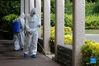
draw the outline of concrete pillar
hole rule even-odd
[[[50,51],[49,44],[50,32],[50,0],[44,0],[44,11],[43,9],[44,13],[44,45],[45,53],[47,54],[51,53],[48,51]]]
[[[41,18],[41,0],[35,0],[36,5],[35,3],[36,6],[35,6],[37,9],[37,13]]]
[[[20,11],[21,9],[20,13],[24,13],[24,7],[25,3],[24,5],[24,0],[21,0],[21,4]]]
[[[74,59],[72,59],[73,65],[71,66],[81,66],[80,64],[81,56],[81,52],[80,54],[81,50],[81,46],[85,43],[84,42],[85,37],[84,36],[85,32],[84,34],[85,30],[85,0],[73,0],[73,54],[72,58]]]
[[[24,0],[25,8],[25,13],[26,17],[28,16],[29,12],[29,1],[28,0]],[[27,17],[25,20],[25,25],[28,21],[28,20]]]
[[[30,12],[34,7],[34,0],[30,0]]]
[[[56,50],[55,48],[56,51],[55,52],[56,58],[57,56],[57,45],[63,45],[64,43],[64,0],[56,0],[56,24],[55,31],[56,29],[55,34],[55,44]]]
[[[35,1],[35,6],[37,10],[37,13],[40,19],[41,22],[41,0],[35,0],[34,3]],[[38,34],[39,32],[39,38],[41,38],[41,29],[40,27]]]
[[[29,1],[27,0],[25,0],[25,15],[28,15],[29,13]]]

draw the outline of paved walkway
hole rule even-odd
[[[39,52],[36,59],[35,59],[27,58],[29,59],[24,59],[22,55],[22,51],[18,52],[13,51],[13,47],[12,49],[13,46],[14,45],[9,43],[9,44],[6,43],[8,41],[0,41],[1,42],[0,45],[0,66],[61,66],[47,57],[43,55],[40,53]],[[86,34],[85,37],[87,39],[94,40],[98,42],[99,42],[99,34]],[[5,42],[5,43],[4,45],[2,42]]]
[[[85,34],[85,38],[89,40],[93,40],[97,42],[99,42],[99,34]]]
[[[0,66],[60,66],[60,65],[53,61],[49,58],[40,53],[38,53],[37,58],[33,59],[29,58],[28,59],[24,59],[22,55],[22,51],[16,52],[14,51],[12,47],[14,47],[10,45],[12,44],[4,44],[0,43]]]

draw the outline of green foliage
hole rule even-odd
[[[86,29],[99,29],[99,16],[97,15],[89,15],[91,16],[86,16],[86,18],[85,25]]]
[[[6,24],[10,22],[7,22],[4,20],[4,17],[8,15],[14,13],[12,14],[16,14],[19,15],[20,11],[20,0],[10,0],[4,1],[6,0],[0,0],[0,29],[3,29],[1,28],[6,29],[11,28],[6,26],[8,26],[8,24]]]
[[[65,35],[70,34],[72,33],[72,29],[69,27],[64,27],[64,33]]]
[[[82,62],[83,66],[98,66],[99,64],[99,43],[89,40],[85,41],[85,43],[82,47],[81,54],[82,52]],[[96,57],[97,61],[96,59],[96,64],[90,64],[90,58],[92,57]]]
[[[65,13],[68,14],[72,14],[72,4],[73,6],[72,2],[65,2]]]
[[[66,44],[70,44],[68,45],[72,44],[72,34],[71,36],[72,32],[72,29],[69,27],[64,27],[64,33],[65,31],[64,36],[64,43]],[[51,31],[50,36],[51,34],[50,39],[50,44],[54,44],[55,40],[55,27],[51,27]]]
[[[72,27],[72,15],[65,14],[64,16],[65,26]]]
[[[64,17],[65,24],[63,24],[67,27],[72,27],[72,15],[65,14]],[[55,26],[55,14],[51,14],[51,23],[50,23],[52,27]]]
[[[55,26],[55,14],[51,14],[51,20],[50,24],[52,27]]]
[[[90,1],[91,2],[86,2],[85,7],[85,12],[86,16],[89,15],[91,15],[95,13],[99,13],[99,7],[98,9],[99,5],[99,2],[97,2],[95,1],[94,3]],[[68,14],[72,14],[72,10],[73,12],[72,8],[73,10],[72,6],[73,8],[72,4],[73,6],[72,2],[65,2],[65,13]]]
[[[99,15],[99,2],[95,3],[95,5],[93,9],[93,13],[98,13]]]
[[[10,14],[8,15],[3,17],[3,20],[4,22],[2,26],[2,29],[9,31],[10,31],[10,28],[11,22],[15,19],[19,17],[15,14]]]
[[[19,14],[20,10],[20,1],[2,1],[4,0],[0,1],[0,16],[2,17],[12,13],[17,14]],[[1,18],[0,17],[0,19],[1,19]]]
[[[97,12],[98,8],[99,3],[97,1],[99,0],[85,0],[87,1],[86,4],[86,8],[85,6],[86,10],[86,15],[87,15],[93,14],[94,13],[92,12],[96,10]],[[65,0],[65,13],[68,14],[72,14],[72,6],[73,8],[72,4],[73,5],[71,1],[70,3],[70,0]],[[51,13],[55,14],[55,0],[51,0]],[[96,5],[95,6],[95,4],[96,4]]]
[[[50,32],[50,42],[49,40],[50,44],[54,44],[55,42],[55,27],[51,27]]]
[[[72,2],[71,4],[70,0],[65,0],[65,13],[70,14],[72,13]],[[55,14],[55,7],[56,9],[55,5],[55,3],[56,5],[55,0],[51,0],[51,13]]]
[[[99,29],[99,16],[96,14],[92,15],[90,15],[86,16],[85,21],[85,28],[88,29]],[[65,24],[63,24],[67,27],[72,27],[72,15],[65,14],[64,17]],[[55,14],[51,14],[51,26],[55,26]]]
[[[97,2],[99,0],[85,0],[88,2]]]
[[[67,45],[67,44],[70,45],[72,44],[72,35],[68,34],[67,34],[65,35],[64,36],[64,44]]]
[[[14,19],[18,18],[18,16],[14,14],[10,14],[8,15],[3,17],[4,20],[8,22],[12,22]]]
[[[86,18],[85,23],[85,28],[88,29],[99,29],[99,16],[95,14],[93,15],[86,16],[86,17],[85,20]],[[65,24],[63,25],[70,27],[72,27],[72,15],[65,14],[64,17]],[[51,26],[55,26],[55,15],[53,14],[51,14]]]
[[[90,3],[86,2],[85,13],[86,16],[92,15],[93,13],[93,8],[95,7],[95,3]]]
[[[55,0],[51,0],[51,13],[54,13],[55,15]]]

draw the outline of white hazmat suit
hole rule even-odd
[[[37,49],[38,35],[38,29],[41,25],[41,22],[39,18],[36,14],[36,12],[35,8],[31,11],[30,16],[29,18],[28,16],[28,22],[26,24],[26,35],[27,39],[26,37],[26,43],[24,49],[24,54],[28,54],[27,55],[29,54],[31,56],[38,54],[37,53]]]
[[[24,21],[25,16],[23,12],[17,20],[20,20],[20,32],[19,33],[15,33],[14,36],[14,46],[15,48],[13,49],[18,50],[19,50],[23,48],[24,46],[24,29],[25,19]]]
[[[20,32],[20,36],[21,48],[25,47],[24,46],[24,40],[25,36],[24,31],[25,19],[24,21],[25,15],[23,12],[20,17],[20,23],[21,21],[20,25],[21,23]]]

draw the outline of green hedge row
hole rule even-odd
[[[14,14],[10,14],[8,15],[7,15],[2,18],[3,20],[3,25],[2,23],[1,29],[5,30],[10,31],[11,26],[11,22],[15,19],[18,18],[18,15]]]
[[[64,17],[64,21],[65,21],[64,25],[67,27],[72,27],[72,16],[67,14],[65,14]],[[51,14],[51,22],[50,23],[52,27],[55,26],[55,14]]]
[[[85,25],[86,29],[99,29],[99,16],[97,15],[91,15],[86,17]]]
[[[85,7],[85,14],[86,16],[89,15],[96,13],[96,14],[99,13],[99,9],[98,6],[99,8],[99,3],[98,2],[94,3],[90,2],[91,3],[86,2]],[[73,7],[72,9],[73,5],[71,2],[66,2],[65,7],[65,13],[68,14],[72,14],[73,13],[73,9],[72,11]]]
[[[99,5],[99,2],[86,2],[85,5],[85,11],[86,15],[90,15],[96,13],[96,14],[99,13],[99,7],[98,9]],[[65,2],[65,9],[64,10],[66,14],[72,14],[73,10],[72,11],[73,7],[72,9],[73,6],[73,3],[71,2],[67,2],[69,1]],[[52,4],[56,2],[53,0],[51,0],[51,13],[54,13],[55,15],[55,4]]]
[[[88,29],[99,29],[99,16],[94,14],[95,15],[92,15],[86,16],[85,21],[85,28]],[[72,15],[65,14],[64,17],[64,18],[65,24],[64,22],[65,27],[72,27]],[[55,26],[55,15],[53,14],[51,14],[51,26]]]
[[[71,45],[72,43],[72,29],[69,27],[64,27],[64,44],[66,44]],[[50,44],[54,44],[55,40],[55,27],[51,27],[50,34]]]

